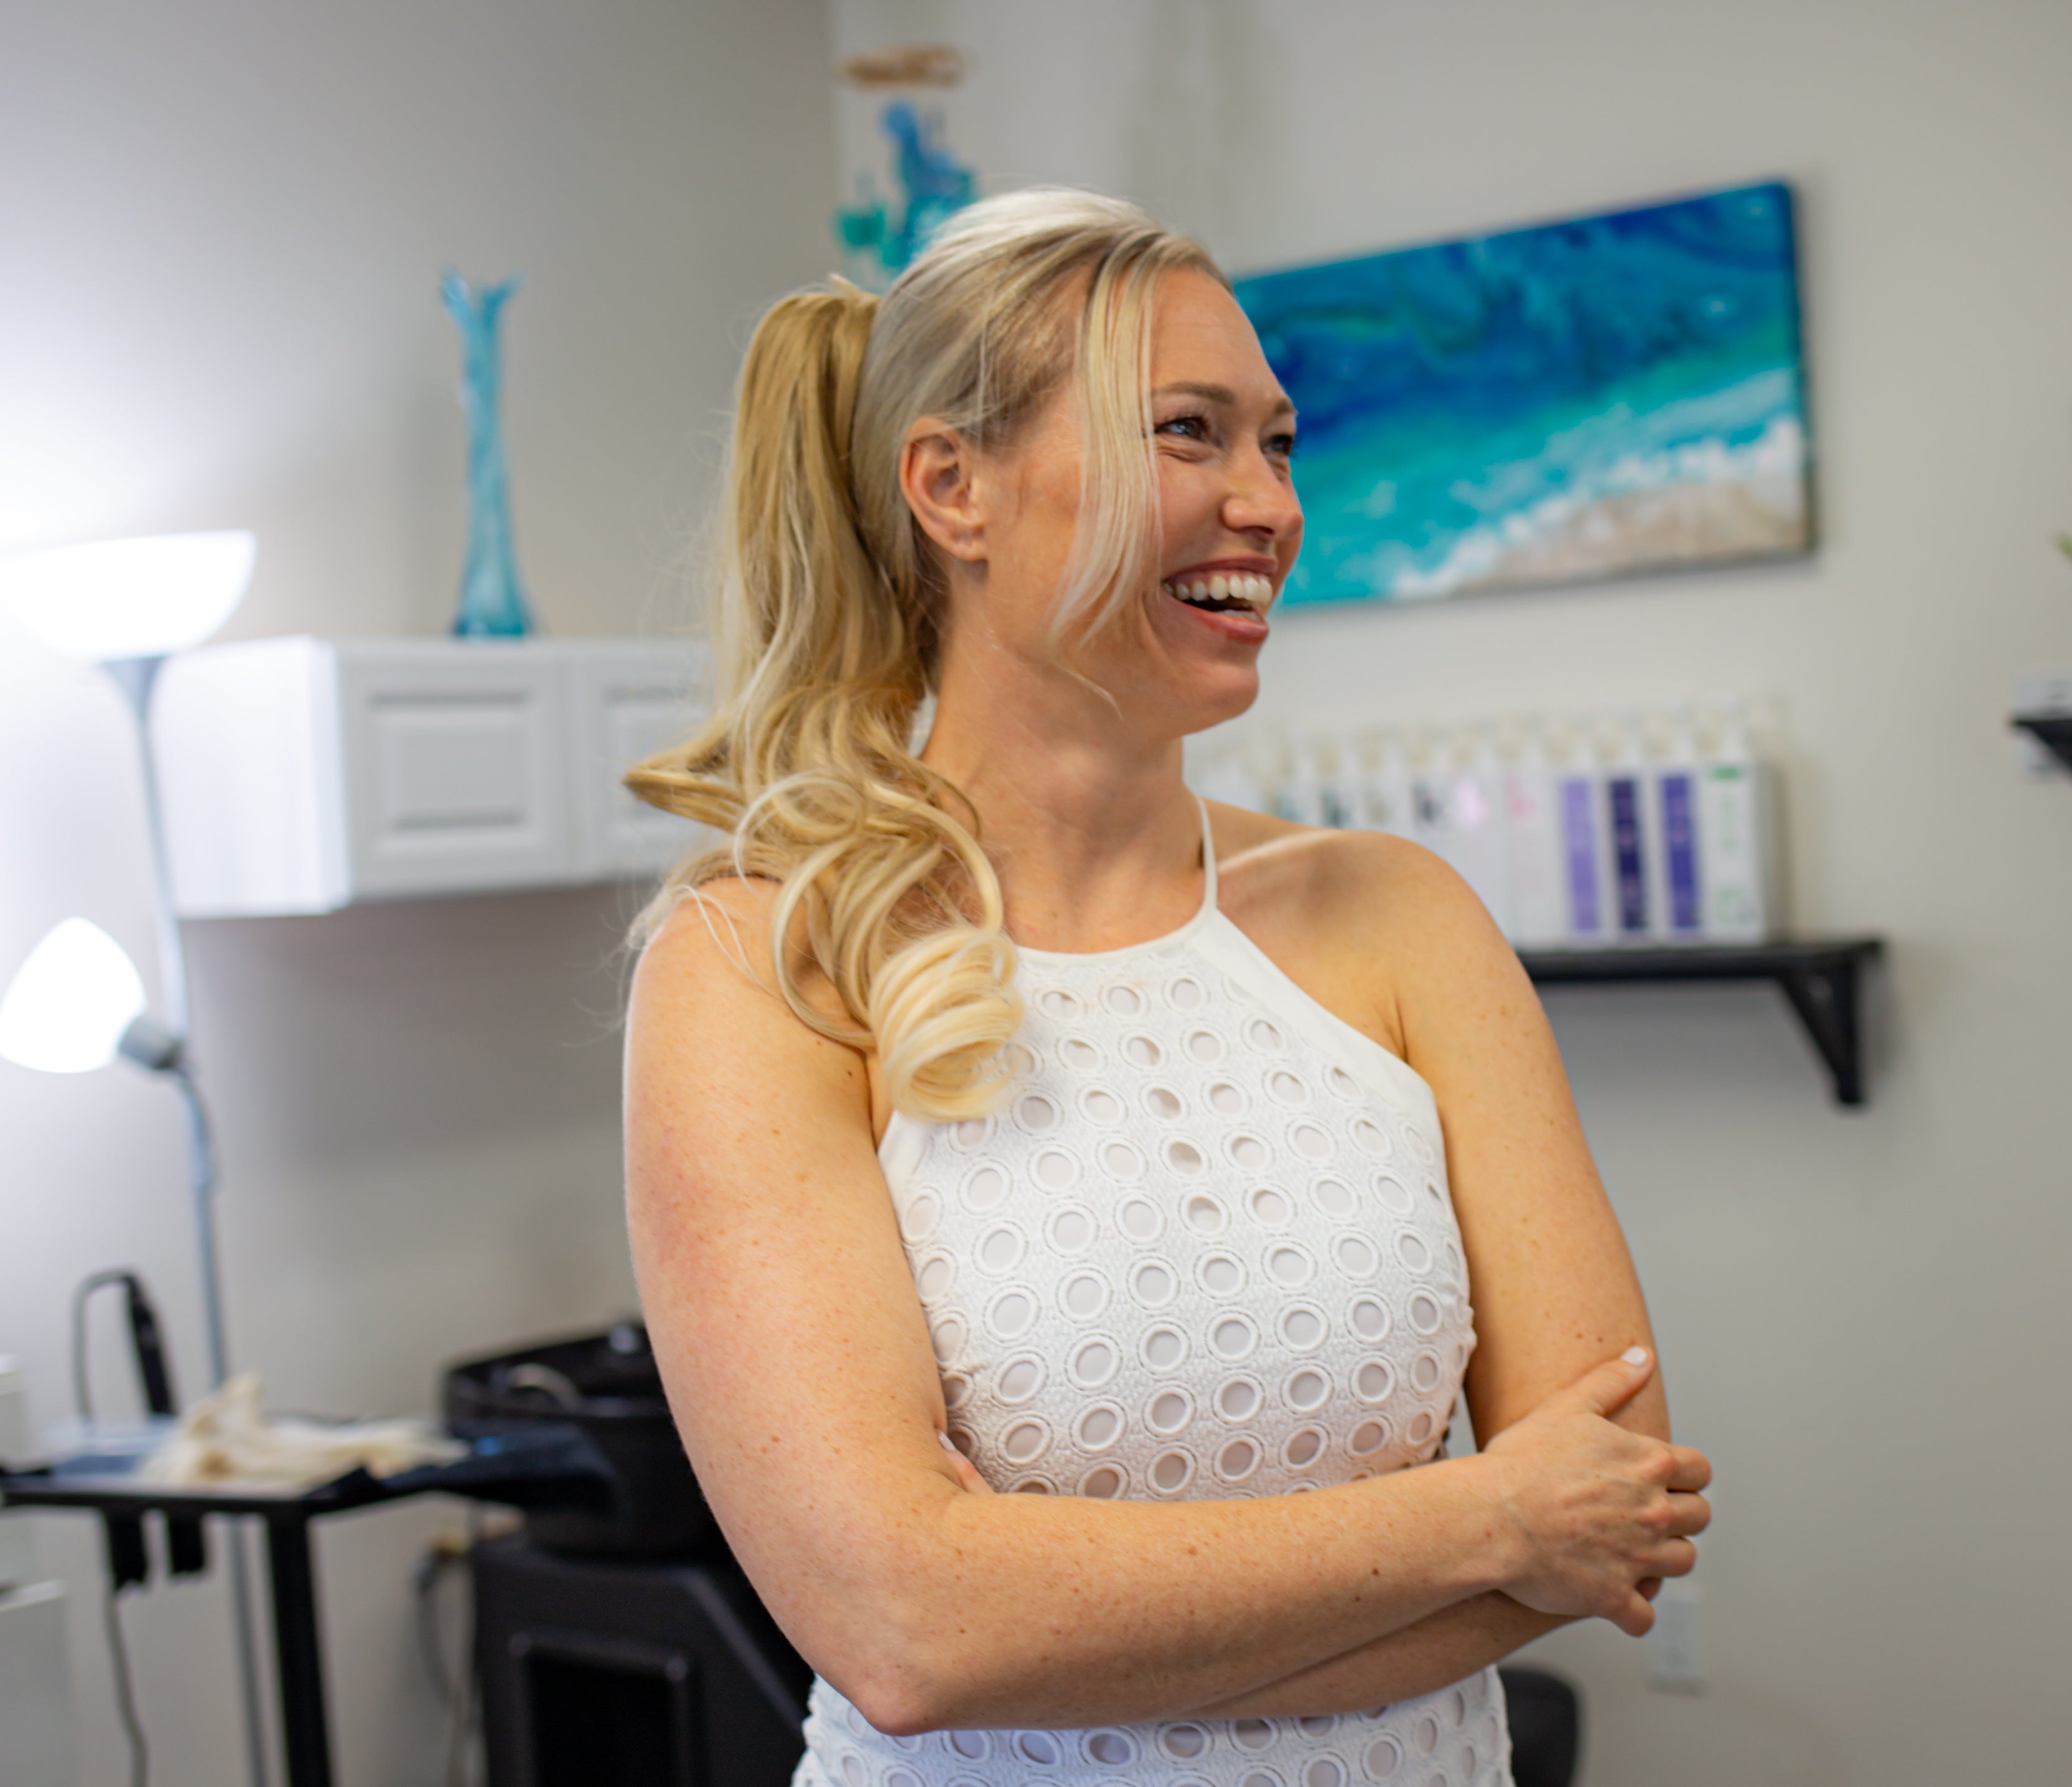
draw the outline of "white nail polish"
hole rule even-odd
[[[943,1448],[954,1457],[962,1456],[946,1432],[938,1430],[937,1436],[939,1443]]]
[[[1648,1362],[1650,1356],[1647,1349],[1639,1346],[1635,1346],[1626,1350],[1622,1356],[1624,1362],[1636,1367],[1645,1366]]]

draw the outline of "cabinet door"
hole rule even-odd
[[[532,645],[426,641],[419,644],[338,642],[339,713],[351,878],[355,898],[387,898],[562,883],[578,878],[570,835],[563,667],[554,653]]]
[[[580,645],[569,663],[576,753],[574,809],[578,871],[586,880],[656,874],[667,869],[709,833],[702,828],[639,801],[624,787],[622,778],[631,766],[684,739],[707,714],[709,682],[703,651],[689,644]]]

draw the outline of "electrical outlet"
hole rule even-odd
[[[1701,1592],[1688,1578],[1667,1579],[1654,1604],[1657,1620],[1646,1637],[1650,1684],[1660,1691],[1700,1693],[1705,1686],[1700,1640]]]

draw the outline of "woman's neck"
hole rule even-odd
[[[1198,908],[1202,887],[1199,810],[1183,781],[1182,742],[1136,740],[1105,700],[1080,687],[1054,704],[969,696],[947,678],[923,759],[969,798],[979,815],[981,840],[1001,881],[1009,935],[1031,948],[1081,953],[1123,947],[1176,930]]]

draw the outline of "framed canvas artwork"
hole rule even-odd
[[[1289,602],[1418,600],[1480,590],[1544,585],[1726,561],[1802,553],[1811,548],[1810,448],[1805,413],[1791,193],[1774,183],[1240,279],[1235,291],[1300,415],[1296,479],[1306,515],[1305,546],[1285,594]]]

